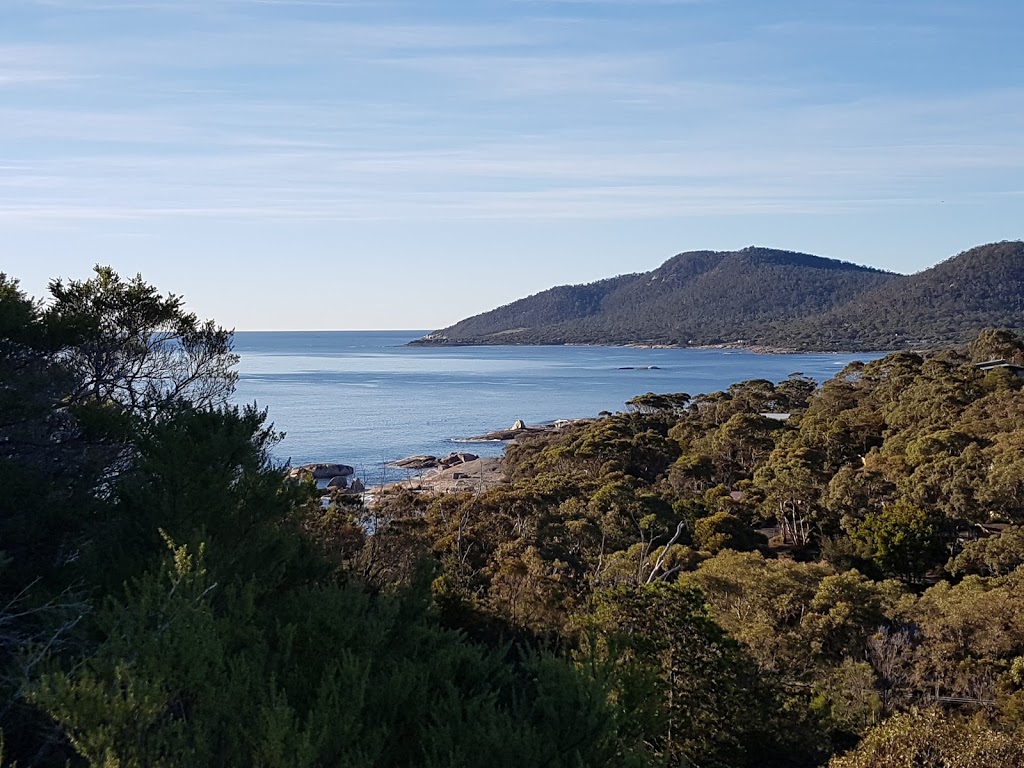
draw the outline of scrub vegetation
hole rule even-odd
[[[967,346],[928,353],[899,352],[867,364],[852,364],[820,387],[798,374],[779,384],[754,379],[710,395],[648,394],[633,398],[624,411],[523,441],[506,451],[507,484],[478,494],[419,495],[397,490],[366,506],[357,496],[324,509],[312,484],[288,480],[269,452],[279,438],[257,407],[229,405],[234,379],[230,333],[183,310],[182,299],[100,267],[86,282],[53,282],[47,302],[29,299],[11,277],[0,277],[0,724],[4,762],[24,766],[739,766],[1024,766],[1024,378],[1024,340],[1010,331],[985,330]]]

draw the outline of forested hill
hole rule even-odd
[[[1024,328],[1024,242],[1006,242],[977,247],[920,273],[906,276],[807,254],[753,247],[731,252],[697,251],[679,254],[651,272],[621,276],[589,284],[553,288],[432,333],[414,344],[548,344],[581,343],[688,345],[731,344],[812,350],[889,349],[963,341],[987,326]]]
[[[895,280],[817,319],[814,326],[792,324],[788,343],[797,346],[813,345],[822,334],[848,341],[853,349],[887,349],[969,342],[984,327],[1024,328],[1024,241],[988,244],[971,249],[922,272]]]

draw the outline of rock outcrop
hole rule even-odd
[[[347,477],[354,474],[354,468],[347,465],[335,463],[313,463],[290,468],[288,472],[288,477],[294,479],[310,476],[316,480],[330,480],[337,477]]]
[[[479,458],[476,454],[461,452],[452,452],[438,461],[438,465],[443,468],[448,468],[476,460]]]
[[[437,457],[429,455],[418,455],[401,459],[392,463],[393,466],[404,469],[410,469],[414,470],[429,469],[438,466],[438,461]]]
[[[376,486],[370,489],[371,497],[370,504],[375,503],[374,499],[384,492],[400,489],[426,493],[478,492],[499,486],[506,481],[501,458],[493,457],[484,457],[453,465],[447,468],[438,467],[435,471],[430,472],[384,486]],[[348,492],[355,492],[355,481]]]
[[[474,454],[465,452],[453,452],[441,458],[428,455],[418,455],[405,458],[392,462],[392,466],[407,470],[444,469],[477,460],[478,456]]]

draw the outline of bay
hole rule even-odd
[[[466,450],[482,455],[499,455],[505,446],[499,443],[460,444],[455,440],[511,426],[518,418],[529,424],[595,416],[602,411],[621,411],[628,399],[646,392],[686,392],[692,395],[725,389],[733,383],[758,377],[778,382],[797,371],[822,382],[853,360],[873,360],[878,354],[757,354],[740,350],[694,349],[641,349],[625,347],[575,346],[406,347],[427,331],[277,332],[235,332],[235,350],[240,357],[236,402],[268,407],[271,422],[287,436],[275,450],[275,458],[294,465],[322,461],[349,463],[368,484],[404,478],[402,471],[386,467],[386,463],[413,454],[443,455],[453,450]]]

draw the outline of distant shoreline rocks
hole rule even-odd
[[[405,458],[389,463],[389,465],[403,469],[411,470],[446,469],[478,460],[480,457],[474,454],[465,452],[453,452],[442,458],[438,458],[430,455],[418,455]]]
[[[505,482],[503,459],[499,457],[482,457],[465,451],[454,451],[442,457],[425,454],[415,455],[389,462],[387,466],[420,474],[403,481],[385,483],[368,488],[354,474],[354,467],[338,463],[311,463],[287,469],[287,478],[296,481],[312,480],[325,493],[321,497],[321,504],[326,508],[344,498],[351,498],[355,495],[364,495],[364,502],[372,506],[381,493],[398,488],[429,493],[447,493],[461,491],[479,491],[493,488]],[[554,433],[575,423],[590,422],[591,418],[557,420],[549,424],[529,425],[518,418],[509,429],[498,430],[479,436],[456,439],[452,442],[512,442],[526,436]]]
[[[408,479],[372,487],[368,493],[368,502],[371,506],[375,504],[381,495],[391,491],[402,490],[428,494],[441,494],[459,492],[482,492],[506,483],[502,457],[479,457],[445,467],[438,465]],[[399,467],[401,460],[391,464]],[[467,457],[473,454],[460,454]]]
[[[312,463],[289,468],[286,474],[286,479],[297,482],[310,481],[315,483],[318,488],[329,493],[358,494],[365,491],[365,486],[362,480],[354,476],[355,472],[353,466],[337,463]]]
[[[315,480],[330,480],[340,477],[344,478],[353,475],[355,471],[353,467],[338,463],[313,463],[290,468],[287,475],[290,479],[300,479],[308,476]]]
[[[438,458],[430,455],[417,455],[404,458],[390,463],[389,465],[404,469],[415,470],[421,470],[434,468],[438,466]]]

